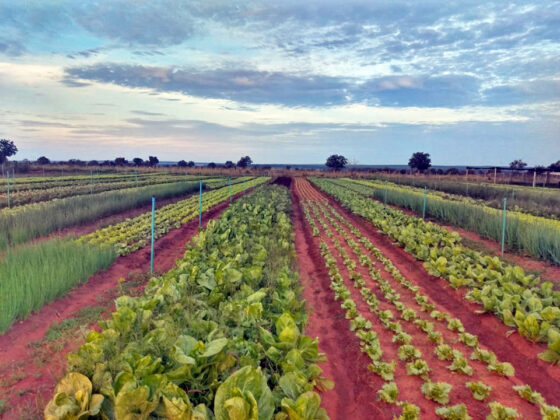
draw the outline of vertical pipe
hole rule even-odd
[[[533,180],[532,187],[535,188],[536,184],[536,176],[537,174],[535,169],[534,171]]]
[[[496,166],[494,169],[494,184],[496,184],[497,170]]]
[[[503,202],[503,209],[502,224],[502,228],[501,249],[501,254],[503,258],[504,252],[505,239],[506,231],[506,209],[507,199],[508,198],[504,197]]]
[[[465,176],[466,182],[468,182],[468,173],[469,171],[467,167]]]
[[[8,204],[8,208],[10,208],[10,187],[9,174],[9,170],[6,174],[7,182],[7,194]]]
[[[154,234],[155,214],[155,197],[152,197],[152,213],[151,234],[151,250],[150,267],[150,271],[152,275],[153,273],[154,259]]]
[[[200,180],[199,189],[199,227],[201,227],[201,223],[202,207],[202,180]]]
[[[135,174],[136,186],[138,189],[138,173],[137,169],[135,169]]]
[[[90,194],[94,193],[93,192],[93,172],[94,171],[90,170]]]
[[[423,206],[423,210],[422,215],[423,220],[425,220],[426,208],[427,192],[427,188],[425,185],[424,190]]]

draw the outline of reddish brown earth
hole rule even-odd
[[[505,251],[503,257],[506,262],[520,266],[525,270],[531,272],[538,272],[541,278],[553,282],[556,286],[560,286],[560,266],[552,264],[546,261],[536,259],[530,256],[516,252]],[[438,225],[451,232],[457,232],[464,238],[472,242],[476,243],[477,247],[484,253],[501,257],[501,244],[491,239],[485,238],[474,232],[450,225],[443,224],[436,219],[430,218],[426,219]],[[396,205],[390,205],[390,207],[400,210],[409,215],[416,216],[420,215],[415,212]],[[372,200],[380,202],[379,200],[372,198]]]
[[[495,399],[508,406],[514,407],[527,418],[539,418],[538,410],[517,396],[511,389],[512,385],[527,384],[543,394],[549,404],[559,405],[560,401],[560,370],[536,357],[546,346],[529,342],[517,334],[507,335],[509,329],[493,315],[475,313],[481,307],[464,300],[464,293],[453,289],[443,280],[428,274],[422,264],[396,245],[386,236],[377,231],[370,223],[344,209],[337,203],[307,184],[305,194],[313,196],[314,200],[327,201],[379,249],[400,271],[406,279],[419,286],[422,293],[428,296],[440,311],[447,312],[461,320],[467,331],[477,335],[482,347],[494,351],[500,361],[508,361],[515,367],[516,373],[514,378],[504,378],[487,372],[484,365],[478,362],[469,362],[475,370],[473,377],[494,387],[494,392],[486,403]],[[406,331],[413,336],[414,343],[423,353],[423,357],[433,370],[434,381],[444,381],[454,385],[450,404],[466,403],[470,414],[476,418],[484,418],[488,411],[485,405],[474,400],[464,386],[464,378],[441,367],[423,333],[407,326]],[[405,396],[420,406],[424,418],[434,418],[433,403],[424,400],[419,388],[418,378],[411,378],[397,368],[395,380]],[[389,405],[381,402],[375,403],[375,394],[380,382],[375,386],[374,378],[367,378],[367,374],[376,376],[366,370],[368,358],[360,359],[356,356],[357,367],[365,372],[365,376],[359,376],[361,381],[372,384],[369,402],[376,410],[383,409],[382,415],[365,417],[355,418],[391,418],[392,412],[387,409]],[[397,348],[383,336],[383,331],[376,328],[375,319],[367,314],[369,309],[358,292],[352,292],[361,314],[372,322],[376,331],[380,332],[380,341],[385,352],[394,357]],[[468,348],[451,337],[452,333],[445,326],[436,328],[453,347],[459,349],[468,358],[470,352]],[[401,301],[414,309],[425,319],[415,302],[401,285],[393,281],[392,287],[401,294]],[[314,247],[318,248],[318,240],[312,237],[309,226],[304,224],[305,235],[311,237],[310,249],[316,240]],[[382,294],[369,279],[367,285],[382,300]],[[348,331],[348,321],[342,319],[339,334]],[[337,303],[330,313],[326,311],[323,316],[332,318],[335,310],[342,314]],[[352,333],[343,341],[349,345],[358,340]],[[347,279],[347,269],[339,259],[339,271]],[[333,300],[333,294],[328,287],[327,279],[324,294]],[[318,333],[320,348],[323,339],[329,341],[328,335],[324,338],[319,328]],[[335,390],[339,388],[339,378],[335,371],[332,377],[337,384]],[[342,384],[343,389],[353,386],[347,384],[348,378],[344,376]],[[389,281],[388,273],[383,270],[382,277]],[[319,316],[319,325],[328,321]],[[312,295],[307,291],[306,299],[310,302]],[[314,324],[313,317],[310,317],[310,329]],[[348,254],[352,255],[352,248],[346,247]],[[369,278],[367,271],[362,274],[364,279]],[[344,243],[343,236],[338,236],[339,242]],[[330,410],[330,398],[325,407]],[[322,256],[317,256],[322,267]],[[331,418],[346,418],[337,416],[331,414]],[[335,352],[330,357],[340,357]],[[327,242],[325,234],[320,237]],[[313,255],[313,251],[309,249],[307,253]],[[330,363],[338,363],[338,358]],[[335,248],[330,251],[335,255]]]
[[[113,301],[120,293],[118,282],[119,278],[127,278],[130,273],[143,273],[150,269],[150,247],[145,247],[135,252],[118,258],[109,268],[90,277],[87,282],[77,286],[64,296],[49,304],[23,321],[17,322],[4,334],[0,336],[0,401],[4,399],[4,412],[0,411],[0,419],[23,419],[42,418],[42,409],[52,394],[55,385],[64,373],[67,353],[78,348],[85,336],[78,331],[73,339],[61,344],[58,339],[56,352],[52,350],[53,343],[48,343],[38,348],[34,344],[43,339],[51,326],[65,320],[75,317],[80,310],[89,307],[101,306],[106,308],[104,315],[108,316],[114,308]],[[178,229],[173,230],[155,241],[154,272],[159,273],[169,271],[184,254],[186,244],[198,231],[198,220],[194,219]],[[203,213],[202,220],[204,225],[210,220],[219,217],[230,203],[226,201]],[[96,327],[98,319],[93,319],[80,330],[84,331]],[[240,192],[234,199],[242,195]]]
[[[325,408],[331,419],[382,419],[383,413],[375,404],[376,391],[383,382],[366,369],[370,359],[360,351],[359,342],[349,329],[345,314],[339,303],[334,301],[334,295],[329,286],[330,280],[321,255],[305,222],[294,185],[291,188],[293,202],[292,211],[292,219],[295,229],[295,245],[298,258],[298,265],[300,277],[303,287],[303,294],[309,308],[309,318],[305,333],[319,339],[319,350],[327,355],[327,361],[320,364],[325,376],[334,380],[335,386],[333,390],[322,392],[322,407]]]

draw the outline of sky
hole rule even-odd
[[[430,153],[434,165],[505,165],[519,157],[530,165],[547,165],[560,159],[560,1],[462,1],[334,0],[280,1],[188,0],[0,0],[0,138],[12,139],[20,150],[14,158],[34,160],[43,155],[53,160],[76,158],[86,160],[158,156],[159,160],[234,161],[247,154],[257,163],[324,163],[329,154],[342,154],[355,164],[406,164],[412,153],[419,151]]]

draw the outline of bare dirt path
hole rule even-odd
[[[300,196],[292,182],[291,189],[293,203],[292,210],[292,220],[295,230],[295,243],[298,260],[299,273],[303,288],[303,294],[309,309],[309,317],[305,334],[319,339],[319,350],[327,355],[327,362],[320,364],[324,374],[335,382],[335,389],[321,393],[322,407],[326,409],[331,419],[382,419],[382,413],[375,405],[375,393],[382,383],[367,370],[368,357],[360,351],[359,344],[354,335],[349,329],[345,314],[339,303],[334,301],[333,293],[329,288],[330,280],[319,251],[314,242],[310,232],[306,227],[300,203]]]
[[[419,286],[422,293],[430,297],[438,309],[460,319],[467,330],[477,335],[482,346],[495,352],[500,361],[507,361],[513,364],[517,374],[512,378],[499,377],[486,371],[484,366],[475,367],[474,376],[479,380],[492,385],[496,393],[494,397],[505,405],[513,406],[524,414],[524,418],[540,418],[535,407],[518,398],[511,388],[513,385],[528,384],[543,394],[548,403],[558,405],[560,401],[560,369],[538,359],[538,355],[546,346],[531,343],[517,334],[507,336],[508,328],[494,316],[489,314],[480,315],[476,313],[479,307],[464,300],[463,293],[450,288],[444,280],[431,276],[426,272],[421,263],[392,243],[388,237],[380,233],[368,222],[344,209],[337,203],[307,183],[297,189],[302,197],[320,202],[327,202],[349,221],[383,253],[399,269],[406,279]],[[484,418],[488,410],[484,404],[479,403],[466,394],[463,380],[462,389],[457,389],[461,384],[461,378],[438,366],[441,362],[433,357],[433,349],[429,352],[429,345],[424,338],[413,331],[406,331],[413,336],[429,364],[434,366],[435,380],[452,383],[455,387],[455,395],[452,399],[451,404],[466,402],[471,415],[475,418]],[[435,418],[433,407],[427,407],[432,403],[425,400],[413,378],[402,378],[402,372],[397,372],[396,383],[405,390],[404,395],[414,395],[409,392],[411,386],[415,386],[417,396],[421,398],[415,401],[422,409],[423,418]],[[406,296],[405,289],[392,282],[392,287],[401,294],[401,301],[413,307],[417,303]],[[450,332],[445,328],[439,331],[468,357],[468,348],[450,337]],[[368,311],[368,307],[363,304],[359,293],[352,293],[361,311]],[[348,276],[345,265],[339,260],[339,270]],[[375,285],[369,282],[368,286],[381,298],[380,291],[375,289]],[[391,354],[391,345],[390,341],[383,345]],[[391,418],[393,413],[385,411],[383,418]],[[386,407],[389,405],[377,402],[377,407]],[[375,325],[373,317],[364,315]],[[388,273],[383,271],[383,277],[388,279]],[[344,328],[348,329],[348,321],[344,320],[346,324]],[[370,363],[366,359],[364,368]],[[337,237],[343,244],[343,237]],[[323,338],[319,334],[319,344]],[[370,399],[375,400],[374,392]],[[322,234],[321,239],[328,241]],[[349,254],[353,251],[346,247]],[[356,341],[356,336],[350,339]]]
[[[138,278],[145,280],[149,277],[140,275],[149,271],[150,263],[150,250],[149,246],[125,256],[120,257],[106,270],[95,274],[84,283],[77,286],[64,296],[49,304],[23,321],[17,322],[4,334],[0,336],[0,402],[4,401],[0,406],[0,419],[25,419],[42,418],[42,409],[50,397],[58,380],[63,376],[66,364],[66,354],[78,348],[85,338],[84,334],[88,329],[95,328],[98,321],[109,315],[114,308],[113,300],[123,293],[139,293],[143,288],[143,282],[137,280],[131,285],[119,284],[119,279],[128,277],[132,272]],[[198,219],[193,219],[179,229],[175,229],[155,241],[154,271],[159,274],[169,271],[184,254],[186,244],[198,231]],[[73,335],[45,342],[45,335],[53,325],[62,324],[87,313],[88,309],[95,309],[93,317],[82,319],[82,324],[73,329]],[[229,204],[228,200],[210,209],[202,215],[203,226],[211,219],[218,218]],[[237,199],[244,194],[240,193],[233,197]]]

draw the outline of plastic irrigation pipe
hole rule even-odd
[[[199,189],[199,227],[201,227],[201,223],[202,205],[202,180],[200,180]]]
[[[507,199],[508,198],[504,197],[503,202],[503,209],[502,224],[502,228],[501,249],[501,254],[503,258],[504,252],[505,237],[506,231],[506,209]]]
[[[151,250],[150,267],[150,271],[153,275],[154,257],[154,231],[155,211],[155,197],[152,197],[152,213],[151,234]]]

